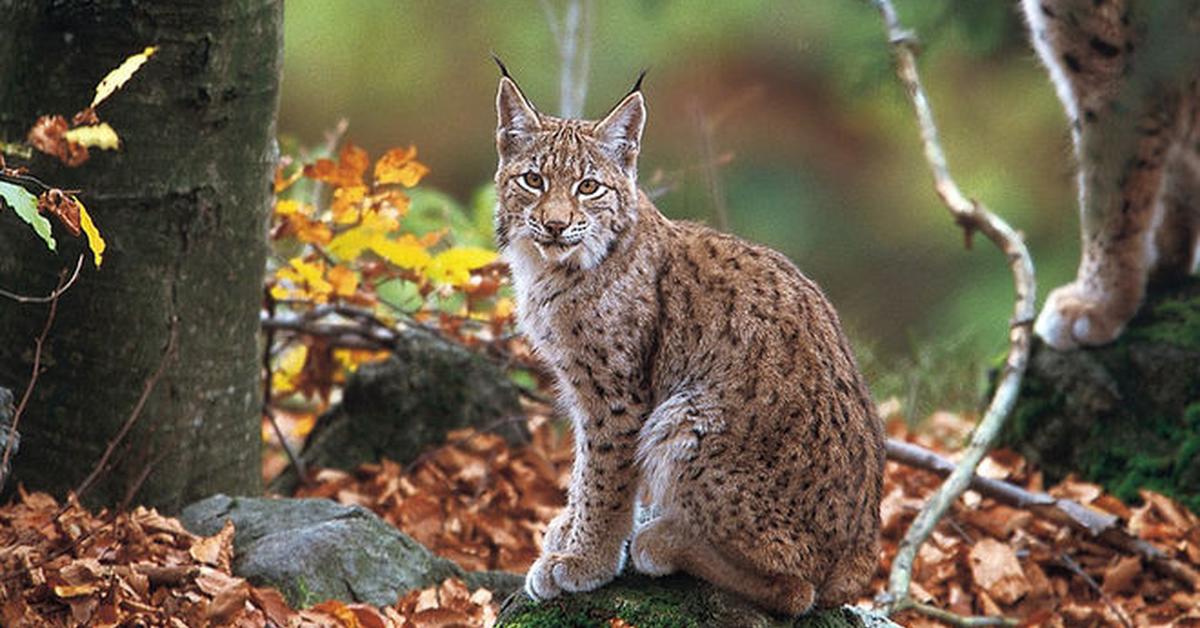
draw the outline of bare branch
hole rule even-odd
[[[1200,575],[1189,566],[1168,556],[1151,544],[1135,536],[1123,527],[1119,518],[1114,515],[1098,511],[1071,500],[1056,498],[1048,494],[1032,492],[1010,483],[982,477],[972,473],[969,480],[969,488],[984,496],[1009,506],[1026,510],[1040,517],[1068,527],[1111,548],[1140,557],[1162,575],[1173,578],[1194,589],[1200,589]],[[888,438],[886,445],[887,459],[909,466],[932,472],[943,477],[949,476],[957,470],[955,463],[931,451],[917,445]]]
[[[81,254],[78,258],[73,272],[69,279],[63,284],[60,276],[60,283],[51,293],[44,297],[32,297],[16,294],[0,288],[0,295],[22,303],[44,303],[54,301],[71,287],[78,277],[82,267],[85,256]]]
[[[46,339],[54,321],[57,310],[58,298],[74,281],[77,276],[83,260],[82,254],[76,266],[75,274],[67,281],[65,269],[60,272],[58,287],[50,294],[50,307],[42,331],[35,340],[33,363],[30,377],[20,401],[14,411],[11,427],[9,426],[2,459],[0,463],[0,488],[4,484],[8,474],[10,460],[15,444],[18,439],[18,427],[40,374],[42,353]]]
[[[580,118],[586,97],[591,51],[593,12],[591,0],[568,0],[560,20],[549,0],[540,0],[550,31],[555,41],[560,63],[559,102],[559,116],[566,118]]]
[[[903,28],[890,0],[872,0],[883,18],[895,59],[897,72],[915,112],[926,159],[933,175],[935,189],[954,219],[964,230],[968,248],[973,233],[978,230],[988,237],[1005,255],[1013,275],[1015,290],[1014,316],[1009,327],[1009,351],[994,395],[959,464],[926,504],[902,540],[892,565],[888,590],[893,610],[908,600],[913,564],[918,550],[932,532],[938,521],[967,487],[976,467],[990,448],[1015,403],[1028,359],[1036,291],[1033,264],[1021,237],[1006,223],[977,202],[966,197],[951,177],[932,112],[917,71],[914,36]]]
[[[123,441],[140,417],[151,394],[175,356],[178,332],[178,318],[173,318],[171,322],[167,344],[159,364],[154,373],[146,380],[142,392],[130,413],[118,432],[108,443],[101,457],[88,475],[74,491],[75,495],[81,499],[94,483],[108,467],[110,460],[118,445]]]

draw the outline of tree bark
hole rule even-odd
[[[271,200],[282,42],[282,0],[221,0],[137,3],[126,0],[0,0],[0,139],[18,143],[39,114],[71,115],[89,105],[97,81],[129,55],[155,44],[159,51],[123,89],[100,106],[99,114],[123,139],[120,151],[95,151],[83,166],[70,170],[40,155],[28,165],[36,176],[56,187],[76,190],[110,245],[101,269],[88,268],[59,302],[58,314],[41,359],[45,366],[21,425],[22,441],[13,476],[27,487],[63,494],[86,478],[123,426],[164,358],[168,361],[131,430],[114,449],[110,464],[86,497],[92,504],[117,504],[130,498],[171,511],[212,493],[252,494],[260,491],[260,429],[259,308],[266,250],[265,227]],[[73,264],[84,243],[55,227],[60,252],[52,254],[12,212],[0,212],[0,286],[24,294],[47,294],[62,267]],[[30,375],[32,342],[45,319],[46,305],[0,301],[0,385],[20,391]]]

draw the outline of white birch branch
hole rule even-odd
[[[928,99],[921,84],[916,64],[914,35],[903,28],[890,0],[871,0],[882,15],[895,59],[897,74],[914,109],[926,158],[933,175],[935,190],[955,220],[964,229],[968,248],[974,231],[983,232],[1005,255],[1012,273],[1015,287],[1014,315],[1009,327],[1009,351],[995,393],[960,462],[919,513],[901,543],[893,563],[888,585],[889,611],[893,613],[913,605],[909,593],[913,565],[917,552],[954,501],[967,489],[978,465],[993,443],[1015,403],[1028,359],[1036,293],[1033,263],[1020,235],[981,204],[966,197],[951,177]]]

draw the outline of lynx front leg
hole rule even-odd
[[[1161,220],[1164,171],[1177,129],[1179,99],[1172,86],[1174,76],[1155,76],[1153,53],[1146,50],[1156,42],[1135,41],[1140,31],[1133,26],[1149,21],[1147,6],[1127,7],[1122,3],[1094,3],[1081,0],[1023,0],[1035,47],[1044,61],[1071,120],[1079,168],[1079,188],[1083,255],[1075,281],[1051,292],[1034,328],[1047,343],[1059,349],[1106,343],[1116,338],[1139,308],[1154,255],[1155,224]]]
[[[529,570],[526,579],[526,592],[535,599],[549,599],[562,593],[593,590],[612,580],[623,567],[625,542],[631,532],[634,495],[637,487],[637,471],[634,463],[637,431],[636,424],[628,418],[637,415],[632,409],[615,406],[599,419],[576,416],[576,455],[566,509],[552,521],[544,538],[542,554]]]

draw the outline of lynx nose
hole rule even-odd
[[[552,237],[556,238],[560,237],[563,231],[567,228],[568,224],[567,222],[560,220],[555,219],[546,221],[541,224]]]

